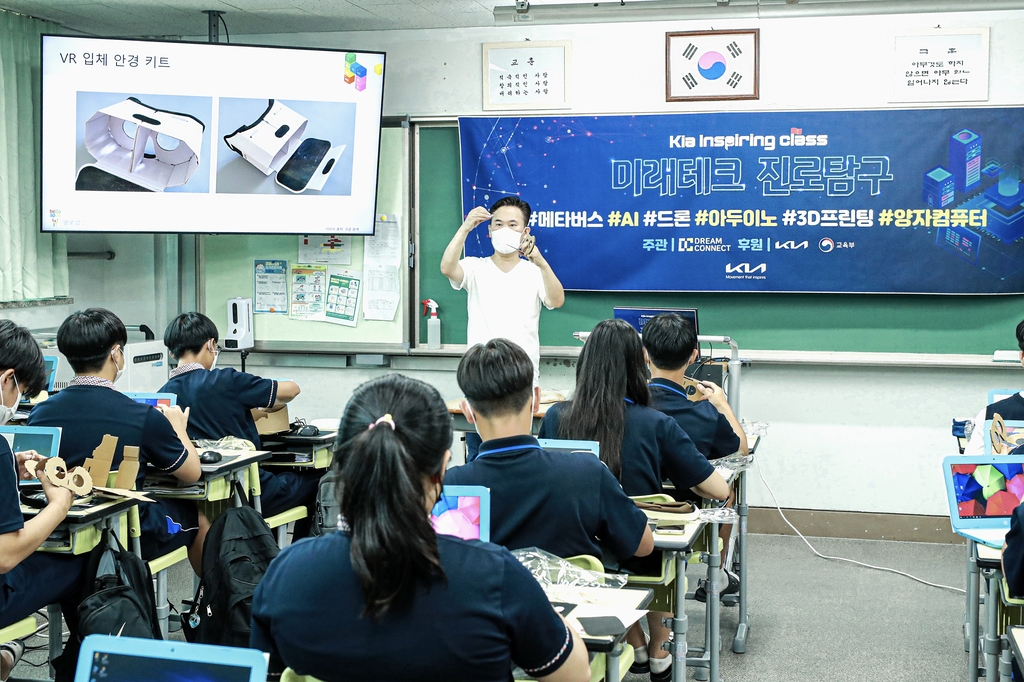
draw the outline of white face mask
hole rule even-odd
[[[7,424],[14,416],[16,412],[22,396],[20,389],[15,376],[12,374],[17,396],[14,402],[13,406],[9,407],[4,404],[2,393],[0,391],[0,425]]]
[[[497,253],[506,254],[510,254],[518,251],[522,238],[522,233],[518,232],[509,228],[501,228],[492,232],[491,237],[493,247]]]
[[[210,368],[211,371],[216,368],[218,357],[219,359],[219,351],[214,343],[208,348],[213,355],[213,361]]]
[[[117,367],[117,362],[114,354],[120,350],[122,356],[122,360],[126,363],[126,360],[124,356],[123,348],[119,347],[111,351],[111,357],[117,369],[113,382],[116,383],[122,376],[124,372],[125,367],[124,363],[121,367]]]

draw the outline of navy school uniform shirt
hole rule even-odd
[[[630,496],[648,495],[662,492],[662,481],[668,479],[680,492],[701,484],[714,472],[712,465],[696,448],[692,441],[672,418],[650,407],[627,403],[625,425],[621,450],[621,472],[619,479],[626,494]],[[563,411],[568,403],[557,403],[548,410],[541,426],[539,438],[559,438],[558,429]]]
[[[278,382],[228,368],[208,370],[198,363],[190,363],[173,370],[172,377],[159,391],[177,395],[177,403],[182,409],[191,408],[187,430],[193,440],[201,439],[216,440],[229,436],[246,439],[260,449],[261,441],[251,412],[251,408],[267,408],[273,406],[277,399]],[[315,496],[321,471],[282,471],[276,474],[260,467],[261,507],[266,518],[296,506],[311,504]]]
[[[710,459],[715,459],[731,455],[739,450],[740,440],[726,417],[721,413],[707,400],[692,402],[686,397],[682,386],[665,378],[659,378],[651,381],[649,385],[651,396],[651,407],[673,418],[694,443],[696,449]]]
[[[986,410],[986,420],[991,420],[995,414],[999,414],[1005,421],[1019,421],[1024,420],[1024,399],[1019,392],[989,405]]]
[[[445,574],[418,588],[410,603],[393,608],[379,622],[363,616],[364,600],[361,584],[351,565],[351,535],[345,530],[324,537],[305,539],[288,547],[276,557],[253,595],[251,647],[270,653],[270,672],[289,667],[299,674],[313,676],[326,682],[384,680],[504,682],[510,680],[513,661],[534,677],[550,674],[569,657],[573,644],[567,628],[554,611],[537,581],[507,550],[493,544],[437,535],[439,559]]]
[[[272,407],[277,399],[277,381],[237,371],[232,368],[207,370],[196,362],[178,368],[172,373],[172,377],[159,391],[177,395],[177,403],[182,409],[191,408],[188,426],[189,438],[217,440],[229,435],[251,441],[257,448],[261,447],[260,437],[250,409]]]
[[[1010,528],[1006,536],[1002,557],[1005,576],[1010,590],[1010,594],[1017,597],[1024,597],[1024,505],[1020,505],[1013,511]]]
[[[142,490],[148,464],[157,472],[171,474],[183,465],[188,454],[169,421],[154,407],[138,403],[107,385],[76,385],[72,384],[32,409],[28,422],[29,426],[62,427],[59,455],[69,467],[82,466],[107,433],[118,438],[111,470],[117,470],[121,464],[124,446],[139,446],[140,467],[136,483],[136,490]],[[183,546],[190,546],[198,531],[198,510],[193,501],[165,500],[139,505],[142,535],[141,540],[144,558],[150,559]]]
[[[635,555],[647,524],[647,517],[623,491],[621,486],[608,469],[597,457],[588,453],[553,453],[543,450],[532,435],[489,440],[480,446],[478,457],[468,464],[448,469],[444,481],[445,485],[477,485],[489,488],[491,495],[491,541],[511,550],[536,546],[560,557],[588,554],[604,559],[623,561]],[[603,556],[602,548],[611,556]]]

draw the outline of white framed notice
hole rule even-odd
[[[526,41],[511,43],[484,43],[482,59],[483,73],[483,110],[529,110],[566,109],[570,107],[570,85],[571,41]]]
[[[893,86],[891,102],[952,102],[985,101],[989,99],[989,71],[990,59],[989,48],[990,28],[934,29],[922,34],[893,36]]]

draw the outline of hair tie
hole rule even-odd
[[[368,430],[373,428],[378,425],[382,423],[386,423],[391,427],[393,431],[396,429],[396,425],[394,421],[391,414],[385,414],[374,422],[369,425]]]

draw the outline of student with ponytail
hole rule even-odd
[[[287,668],[328,682],[371,680],[466,680],[503,682],[510,679],[513,662],[537,679],[555,682],[589,680],[588,654],[578,635],[555,613],[535,579],[507,550],[492,544],[436,535],[427,516],[440,494],[452,442],[451,419],[437,389],[396,373],[360,385],[346,406],[335,446],[335,466],[341,471],[339,532],[290,545],[273,561],[253,598],[251,646],[269,652],[271,673]]]
[[[572,400],[554,405],[548,411],[541,426],[540,437],[599,441],[601,458],[620,481],[627,495],[636,496],[663,492],[662,480],[669,479],[678,491],[690,489],[702,497],[723,500],[729,497],[729,487],[674,419],[650,407],[646,360],[640,336],[632,326],[621,320],[604,320],[598,324],[588,338],[580,355],[576,371],[576,386]],[[630,671],[636,674],[650,672],[652,682],[671,680],[671,658],[660,646],[668,637],[668,630],[662,623],[662,617],[670,614],[651,612],[648,617],[650,636],[650,660],[643,633],[636,625],[626,639],[635,647],[635,662]]]

